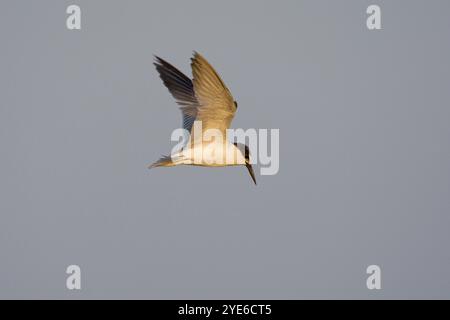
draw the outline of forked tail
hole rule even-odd
[[[162,156],[161,158],[152,164],[147,167],[150,169],[151,169],[155,167],[168,167],[173,166],[175,165],[170,156]]]

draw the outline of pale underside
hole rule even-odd
[[[240,150],[235,145],[228,142],[224,143],[206,142],[193,144],[193,147],[185,147],[179,152],[172,155],[171,158],[175,165],[181,164],[188,165],[211,166],[245,165],[246,161]]]

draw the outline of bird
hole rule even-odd
[[[210,63],[198,52],[194,51],[191,61],[191,66],[193,78],[192,80],[167,61],[155,55],[155,67],[162,81],[178,104],[182,114],[182,127],[189,133],[189,137],[180,150],[168,156],[164,156],[147,167],[151,169],[157,167],[171,167],[181,165],[189,165],[209,167],[217,167],[245,165],[255,186],[256,180],[250,157],[249,147],[245,144],[228,141],[226,133],[235,115],[238,105],[230,91]],[[213,132],[222,137],[208,140],[204,138],[207,132]]]

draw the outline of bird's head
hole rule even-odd
[[[250,152],[248,146],[244,144],[234,142],[233,145],[234,144],[242,154],[245,159],[245,164],[252,179],[256,186],[256,183],[257,185],[255,176],[250,160]]]

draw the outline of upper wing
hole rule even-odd
[[[155,57],[156,60],[154,64],[163,82],[179,105],[182,112],[183,120],[183,128],[190,132],[194,121],[197,116],[197,110],[198,102],[194,92],[194,87],[192,81],[176,68],[164,60],[156,56]]]
[[[191,60],[191,64],[193,75],[193,84],[195,95],[199,104],[197,108],[197,116],[196,121],[201,120],[203,131],[212,128],[220,130],[225,137],[226,130],[230,125],[236,110],[236,104],[230,92],[211,65],[198,53],[194,51],[194,56]]]

